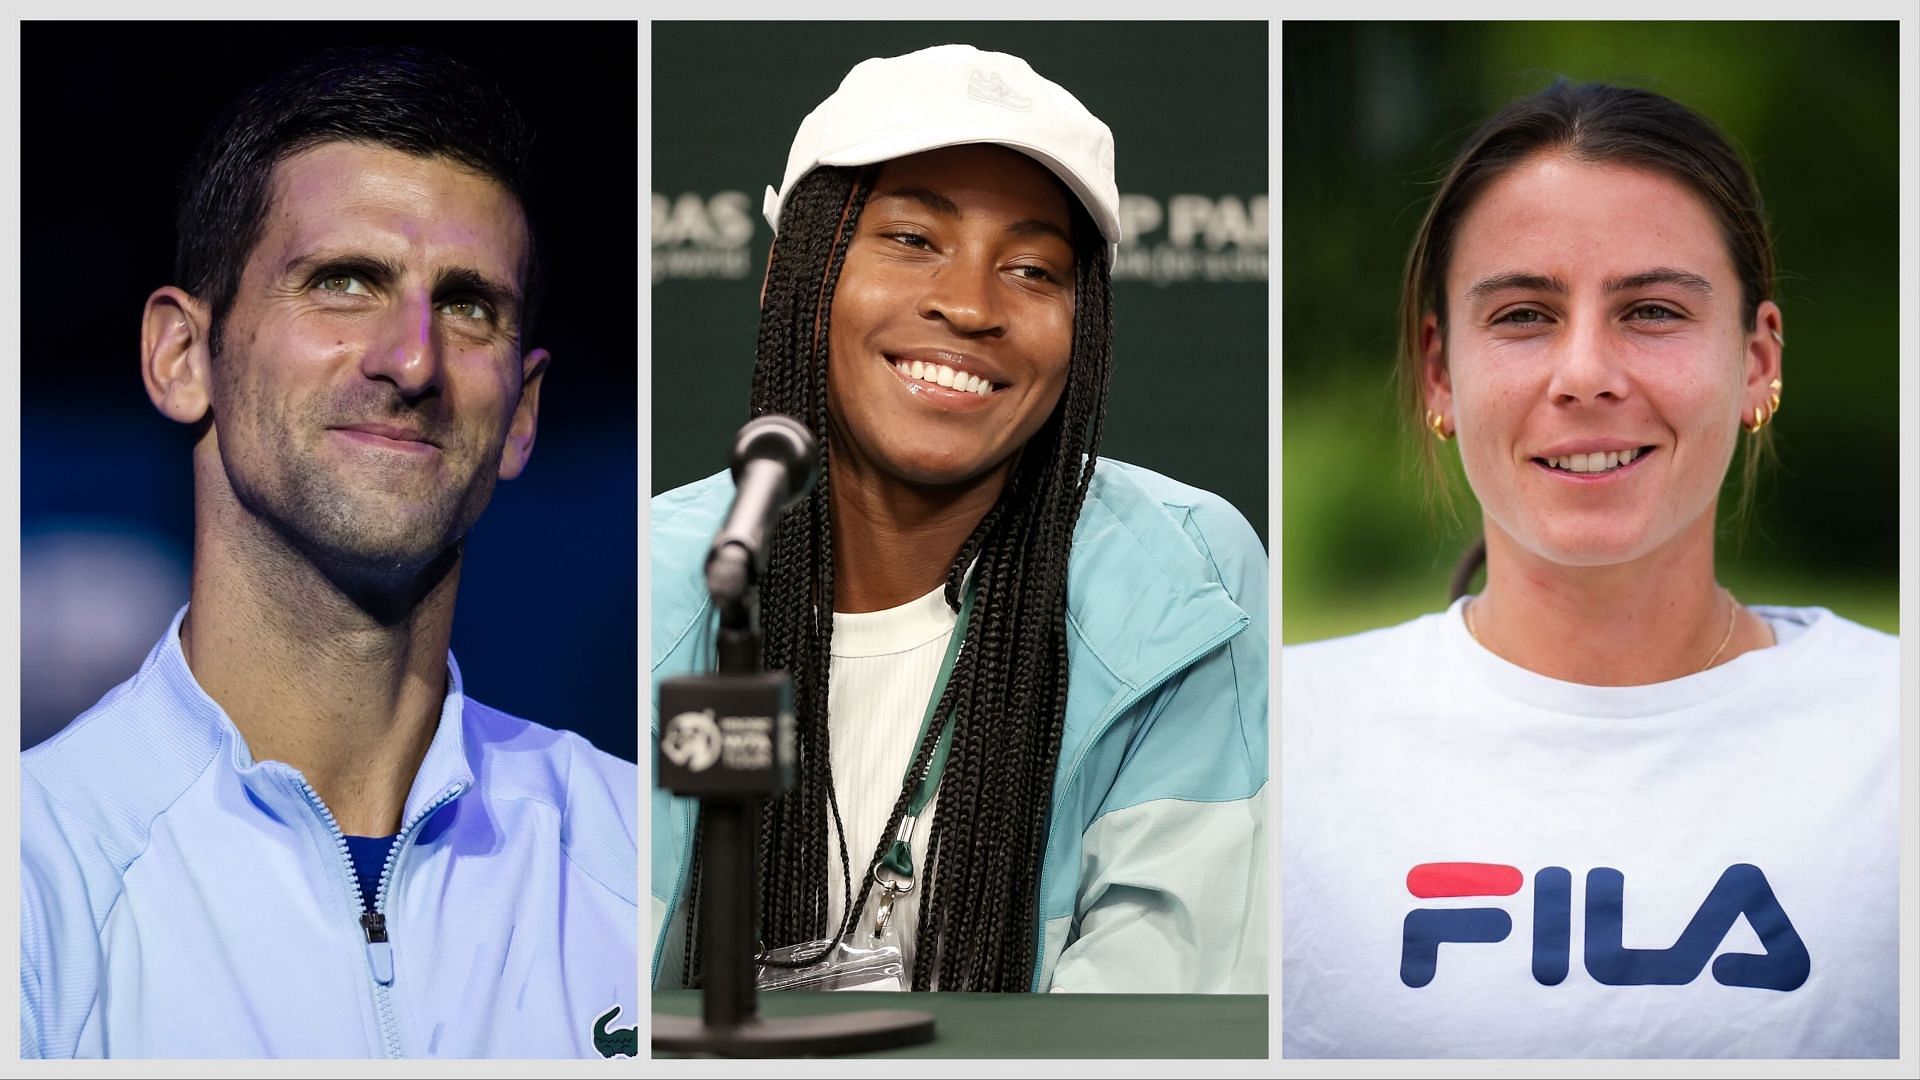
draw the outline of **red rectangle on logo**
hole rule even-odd
[[[1512,895],[1518,891],[1524,879],[1520,869],[1509,865],[1466,862],[1419,863],[1407,875],[1407,888],[1412,895],[1423,898]]]

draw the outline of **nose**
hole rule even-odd
[[[1607,398],[1622,400],[1629,394],[1629,380],[1616,343],[1609,338],[1606,318],[1597,316],[1589,319],[1577,320],[1562,337],[1554,356],[1548,391],[1551,400],[1556,404],[1571,405],[1598,401]]]
[[[405,294],[383,317],[379,333],[362,356],[361,371],[366,379],[390,382],[403,398],[410,401],[438,393],[444,370],[441,339],[436,326],[433,301],[424,293]]]
[[[918,313],[924,318],[944,321],[957,333],[970,337],[1005,333],[1004,318],[997,300],[995,270],[988,256],[962,253],[942,263],[932,274],[917,306]]]

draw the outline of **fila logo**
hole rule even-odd
[[[1693,982],[1712,960],[1713,978],[1723,985],[1783,991],[1794,991],[1806,981],[1811,965],[1807,949],[1758,866],[1743,863],[1728,866],[1671,948],[1632,949],[1623,946],[1624,876],[1618,869],[1597,866],[1586,874],[1584,964],[1591,978],[1604,985],[1678,985]],[[1441,942],[1488,943],[1506,940],[1513,927],[1508,911],[1495,907],[1414,909],[1405,917],[1400,978],[1407,987],[1422,988],[1434,980]],[[1541,985],[1559,985],[1567,976],[1571,962],[1572,876],[1564,867],[1546,867],[1534,875],[1532,974]],[[1480,863],[1427,863],[1414,866],[1407,875],[1407,890],[1417,898],[1510,896],[1519,891],[1524,877],[1516,866]],[[1766,951],[1761,954],[1730,953],[1713,955],[1740,916],[1745,916]]]

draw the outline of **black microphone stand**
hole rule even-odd
[[[757,833],[761,803],[791,787],[794,751],[791,679],[784,673],[761,669],[762,637],[750,558],[739,547],[725,547],[713,559],[707,579],[720,615],[715,674],[665,679],[660,686],[660,715],[665,718],[657,760],[659,785],[679,795],[699,796],[699,823],[705,830],[701,910],[697,913],[705,955],[701,1017],[654,1014],[651,1041],[655,1051],[739,1057],[781,1057],[855,1053],[931,1041],[935,1022],[929,1013],[905,1010],[873,1010],[772,1020],[758,1016],[753,948],[758,939],[760,893]]]

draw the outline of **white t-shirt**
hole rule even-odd
[[[957,613],[946,605],[944,586],[899,607],[868,613],[835,613],[829,682],[829,741],[834,790],[846,835],[852,887],[856,895],[899,793],[906,768],[914,752],[928,702],[957,621]],[[898,927],[905,968],[911,976],[920,902],[926,886],[924,856],[938,801],[938,791],[919,816],[911,841],[916,886],[895,902],[891,921]],[[829,934],[838,926],[845,909],[837,843],[830,838]],[[882,891],[875,885],[850,943],[866,948]]]
[[[1469,637],[1457,602],[1450,610],[1372,633],[1282,650],[1283,1052],[1288,1057],[1890,1057],[1898,1054],[1898,641],[1820,609],[1753,608],[1775,628],[1777,643],[1693,676],[1642,687],[1592,687],[1549,679],[1502,660]]]

